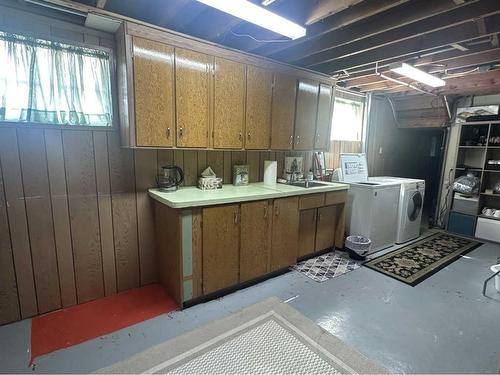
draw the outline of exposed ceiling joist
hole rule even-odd
[[[365,38],[317,53],[294,62],[302,66],[313,67],[324,62],[360,54],[401,41],[417,38],[417,37],[438,32],[446,32],[448,28],[473,21],[482,16],[500,12],[500,2],[497,0],[485,0],[456,8],[443,13],[426,18],[420,21],[403,26],[380,34]],[[481,33],[475,33],[478,35],[485,35]]]
[[[489,71],[488,72],[471,74],[460,77],[446,79],[447,84],[444,87],[432,90],[434,94],[443,95],[477,95],[498,94],[498,87],[500,84],[500,69]],[[388,91],[388,93],[407,93],[409,90],[403,86],[395,88]]]
[[[305,24],[309,25],[319,21],[343,10],[347,8],[356,5],[364,0],[317,0],[316,6],[310,11],[308,16],[307,16]]]
[[[367,38],[378,39],[383,34],[386,38],[391,36],[393,32],[397,31],[401,28],[412,29],[416,22],[424,20],[429,17],[454,9],[458,7],[448,0],[436,0],[430,1],[418,0],[399,7],[394,8],[383,13],[370,18],[365,21],[346,28],[327,33],[306,43],[301,44],[294,48],[270,55],[270,57],[291,62],[303,63],[306,65],[329,60],[334,53],[333,50],[342,46],[347,46]],[[304,58],[306,55],[308,59]]]
[[[441,47],[448,46],[453,43],[458,43],[479,38],[481,38],[474,23],[470,22],[447,28],[446,32],[439,30],[414,38],[400,41],[372,50],[367,53],[359,54],[334,60],[314,66],[314,69],[320,71],[327,73],[332,73],[348,69],[359,67],[376,62],[383,62],[388,59],[403,58],[420,54],[426,51]],[[500,15],[496,15],[486,18],[487,30],[487,34],[492,35],[500,32]]]
[[[472,67],[488,65],[500,62],[500,48],[496,49],[490,50],[441,61],[438,63],[413,64],[414,66],[425,67],[427,72],[431,74],[441,72],[445,69],[449,71],[468,69]],[[373,89],[374,85],[384,81],[374,74],[366,77],[351,79],[345,81],[345,87],[350,88],[360,88]],[[383,69],[382,72],[387,72],[389,69]]]
[[[410,0],[366,0],[341,12],[331,16],[321,21],[307,27],[307,36],[287,43],[270,43],[260,46],[251,51],[260,55],[271,56],[274,58],[279,58],[279,53],[282,51],[292,47],[306,46],[308,41],[315,39],[324,34],[346,27],[364,19],[383,12],[400,5]]]

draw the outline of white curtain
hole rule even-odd
[[[109,54],[103,51],[69,45],[0,32],[0,121],[39,123],[69,125],[112,126],[112,107]]]

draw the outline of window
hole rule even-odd
[[[331,140],[344,141],[361,141],[363,129],[364,97],[353,99],[342,97],[347,95],[343,95],[341,91],[335,99],[332,120],[332,125]]]
[[[0,121],[65,125],[106,126],[112,126],[112,107],[109,53],[102,51],[0,32]]]

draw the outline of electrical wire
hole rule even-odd
[[[448,185],[446,193],[444,202],[440,210],[439,211],[438,216],[436,221],[439,227],[444,228],[444,224],[442,221],[444,218],[444,216],[448,210],[448,206],[450,199],[450,195],[452,191],[452,184],[451,180],[452,174],[455,170],[451,167],[448,174]]]
[[[291,42],[291,40],[290,39],[286,39],[264,40],[258,39],[248,34],[243,34],[235,33],[234,31],[230,30],[230,33],[235,36],[238,37],[246,37],[251,39],[259,43],[276,43]]]

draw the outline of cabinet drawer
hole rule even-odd
[[[300,197],[299,202],[299,210],[303,210],[307,209],[316,208],[324,206],[325,198],[325,194],[323,193],[319,193],[321,194],[316,194],[304,195]]]
[[[484,218],[478,218],[477,223],[475,234],[476,237],[496,242],[500,242],[500,221],[492,219]]]
[[[330,192],[326,193],[325,200],[325,205],[334,205],[338,204],[343,203],[346,201],[347,197],[347,191],[339,191],[337,192]]]

